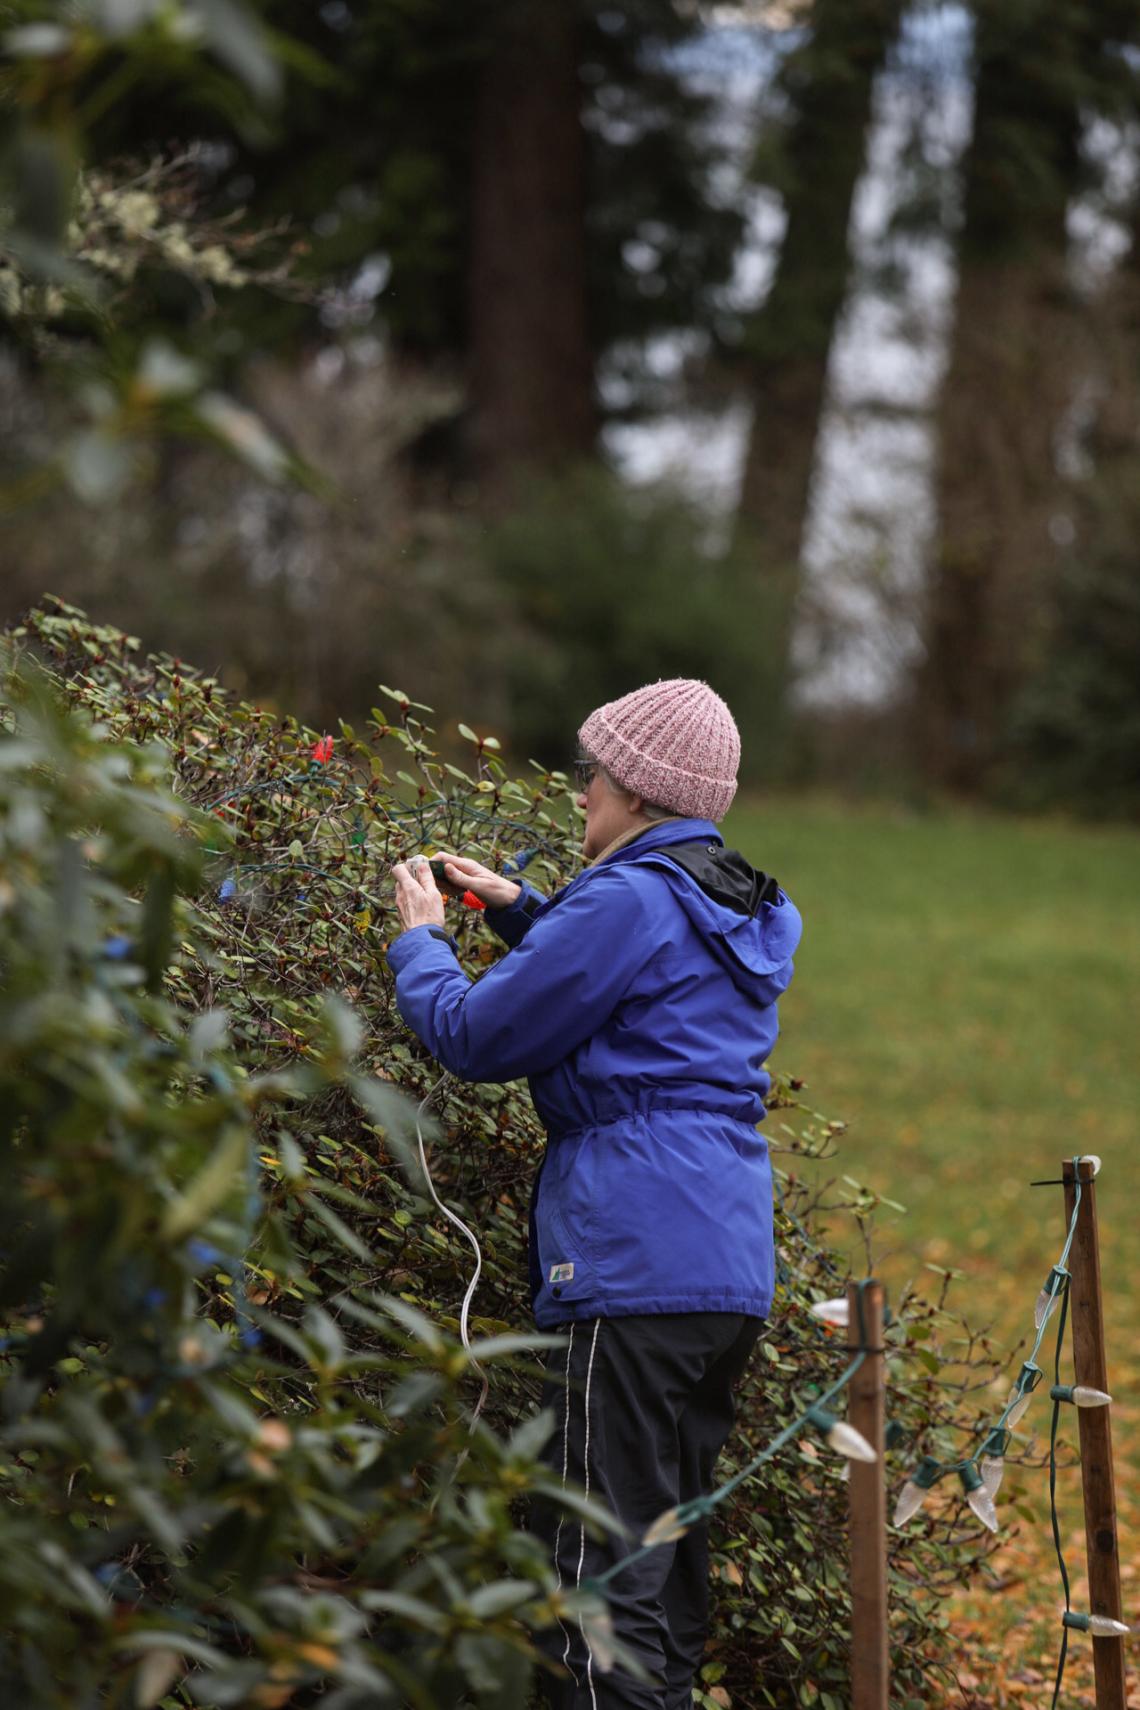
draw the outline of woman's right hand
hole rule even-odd
[[[468,890],[492,909],[506,908],[516,901],[521,893],[521,886],[472,859],[438,851],[434,858],[443,861],[447,880],[459,893]]]

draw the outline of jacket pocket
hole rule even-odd
[[[589,1294],[594,1284],[593,1241],[594,1209],[593,1182],[594,1149],[587,1134],[551,1143],[543,1169],[537,1219],[542,1286],[560,1299],[572,1302]]]

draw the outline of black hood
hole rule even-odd
[[[756,915],[762,903],[776,904],[780,890],[775,879],[751,866],[739,852],[711,842],[695,841],[668,845],[658,851],[682,867],[711,900],[737,913],[752,917]]]
[[[770,876],[753,868],[740,853],[724,848],[713,822],[675,820],[649,826],[643,834],[615,851],[607,860],[655,867],[668,877],[676,901],[712,954],[728,970],[735,986],[757,1005],[773,1002],[789,984],[793,969],[792,958],[801,937],[802,923],[797,909]]]

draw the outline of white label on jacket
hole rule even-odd
[[[552,1265],[549,1277],[550,1283],[568,1282],[574,1278],[574,1263],[561,1263]]]

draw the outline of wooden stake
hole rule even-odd
[[[1111,1407],[1077,1409],[1085,1517],[1089,1588],[1088,1612],[1123,1619],[1111,1439]],[[1075,1383],[1108,1392],[1093,1165],[1083,1159],[1079,1164],[1082,1195],[1068,1268],[1071,1274],[1069,1309],[1071,1322]],[[1126,1710],[1125,1646],[1121,1637],[1092,1637],[1097,1710]],[[1074,1164],[1070,1158],[1063,1163],[1066,1231],[1071,1221],[1076,1197]],[[1074,1634],[1070,1642],[1081,1642]]]
[[[884,1468],[885,1361],[882,1353],[870,1353],[849,1385],[848,1421],[875,1449],[879,1458],[873,1463],[851,1461],[849,1484],[852,1608],[851,1644],[852,1710],[889,1710],[889,1663],[887,1608],[886,1490]],[[867,1347],[882,1349],[883,1289],[873,1281],[862,1290],[862,1308]],[[854,1283],[848,1286],[849,1329],[848,1342],[852,1350],[859,1346],[859,1290]]]

